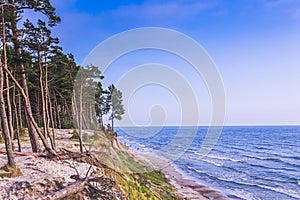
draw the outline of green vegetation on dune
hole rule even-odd
[[[107,175],[112,178],[116,181],[116,186],[128,199],[133,200],[140,199],[138,200],[154,199],[152,200],[159,199],[169,200],[174,199],[180,199],[174,192],[174,188],[170,184],[163,173],[159,171],[155,170],[142,173],[128,173],[130,172],[119,173],[113,170],[107,170]]]
[[[139,160],[121,144],[118,141],[116,137],[116,133],[112,131],[99,131],[93,134],[87,134],[84,141],[85,144],[93,155],[106,166],[105,171],[106,175],[115,181],[115,186],[127,199],[134,200],[162,199],[167,200],[176,199],[180,199],[175,193],[173,188],[164,174],[160,171],[154,169],[144,162]]]

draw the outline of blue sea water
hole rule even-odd
[[[260,199],[267,200],[291,200],[300,199],[300,126],[267,126],[245,127],[224,127],[218,141],[211,152],[204,157],[200,156],[201,145],[207,133],[208,127],[197,127],[195,136],[190,146],[186,148],[183,155],[172,164],[185,175],[192,178],[201,184],[204,184],[221,191],[231,199],[235,199],[256,200]],[[164,148],[175,138],[179,129],[183,129],[187,133],[196,129],[194,127],[134,127],[130,128],[117,128],[118,137],[121,142],[133,150],[144,152],[150,152]],[[145,138],[146,132],[152,132],[156,134]]]

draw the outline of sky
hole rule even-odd
[[[91,0],[87,1],[81,0],[51,0],[63,22],[53,29],[54,35],[58,36],[65,52],[71,52],[75,56],[77,63],[82,64],[95,48],[105,40],[116,34],[132,29],[146,27],[157,27],[170,29],[180,32],[193,39],[203,47],[215,64],[222,79],[226,98],[225,103],[226,114],[225,119],[225,125],[300,125],[300,119],[300,53],[300,0],[171,0],[161,1],[155,0],[111,1]],[[210,124],[213,113],[213,106],[211,92],[203,77],[196,72],[191,65],[177,56],[167,52],[146,49],[142,51],[132,52],[121,57],[112,64],[104,74],[105,78],[104,86],[110,83],[118,84],[130,71],[145,65],[155,65],[160,64],[183,77],[187,84],[191,87],[198,105],[191,113],[191,117],[198,113],[199,117],[198,124]],[[193,125],[183,121],[183,101],[178,93],[168,86],[155,83],[149,84],[145,84],[130,94],[131,102],[126,102],[126,112],[135,125],[159,125],[163,123],[167,125]],[[142,73],[135,77],[143,77]]]

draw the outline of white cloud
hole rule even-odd
[[[277,16],[287,17],[293,20],[297,20],[300,19],[300,0],[273,0],[271,1],[269,0],[264,2],[266,3],[264,4],[265,8],[269,9],[270,10],[275,11]]]
[[[177,2],[172,1],[172,2],[161,3],[155,2],[149,2],[139,5],[130,5],[119,7],[118,9],[109,11],[107,14],[115,19],[120,20],[132,20],[141,24],[147,24],[145,25],[154,24],[152,25],[160,24],[175,25],[186,20],[192,19],[205,10],[215,6],[215,3],[211,2],[210,3],[194,2],[189,3]]]
[[[300,1],[298,0],[268,0],[265,2],[265,6],[268,7],[275,7],[280,6],[284,4],[286,5],[289,4],[296,4],[300,5]]]

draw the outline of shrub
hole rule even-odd
[[[90,138],[89,137],[88,133],[84,132],[82,136],[83,140],[83,141],[88,142]]]
[[[78,133],[77,129],[73,129],[71,138],[69,139],[79,139],[79,131]]]
[[[3,178],[5,177],[10,178],[20,176],[22,176],[22,172],[21,172],[20,168],[13,168],[11,167],[7,164],[4,165],[4,166],[0,168],[0,177]]]

